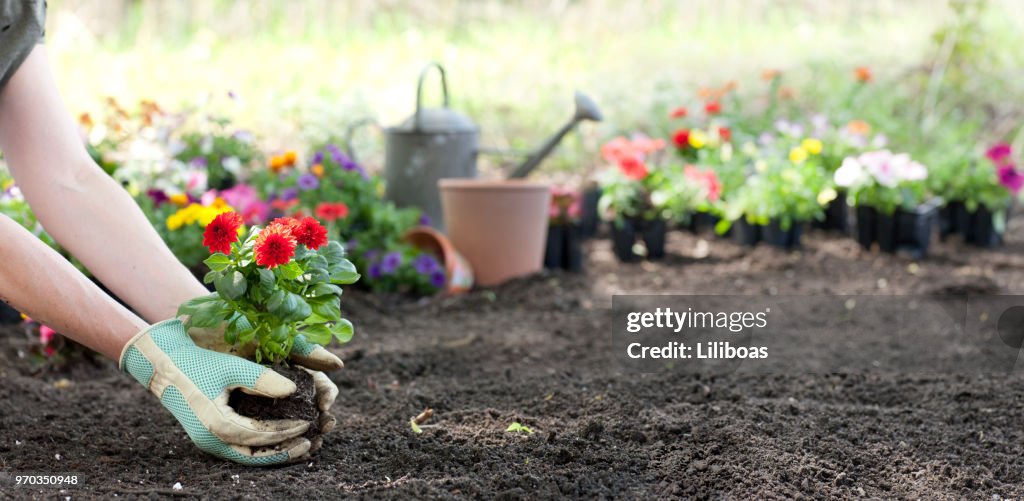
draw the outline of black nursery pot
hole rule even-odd
[[[549,225],[544,262],[544,267],[548,269],[562,269],[577,272],[582,271],[583,266],[582,249],[582,231],[580,225],[576,224],[567,225]]]
[[[21,322],[21,317],[18,311],[4,302],[0,300],[0,325],[13,325]]]
[[[874,208],[865,206],[858,206],[856,209],[856,237],[859,244],[865,249],[870,249],[872,245],[877,239],[877,227],[878,213]]]
[[[738,244],[746,246],[754,246],[759,242],[763,240],[763,226],[752,224],[742,217],[732,224],[731,230],[732,236]]]
[[[990,248],[998,246],[1003,242],[1003,234],[996,229],[993,221],[995,214],[986,207],[982,205],[973,213],[967,213],[966,208],[963,210],[968,216],[970,231],[966,231],[964,235],[964,239],[967,243],[981,247]],[[1009,219],[1009,210],[1007,210],[1006,219]]]
[[[771,220],[768,226],[763,227],[762,232],[763,241],[773,246],[788,250],[799,248],[804,227],[804,223],[800,222],[793,222],[788,229],[783,229],[781,223],[777,220]]]
[[[665,257],[665,246],[667,231],[667,224],[665,220],[644,221],[642,236],[647,250],[647,257],[651,259],[659,259]]]
[[[914,258],[923,258],[927,253],[938,218],[940,201],[936,199],[927,201],[910,211],[900,209],[895,213],[896,231],[895,238],[897,248],[908,251]]]
[[[955,201],[951,201],[940,209],[937,222],[939,230],[940,238],[943,239],[950,235],[963,232],[967,223],[967,216],[966,207],[963,202]]]
[[[580,233],[583,238],[589,238],[594,236],[597,232],[601,223],[598,213],[598,203],[603,191],[601,188],[593,188],[585,190],[582,194],[581,203],[581,210]]]
[[[713,231],[720,219],[718,216],[707,212],[696,212],[691,214],[689,223],[685,228],[694,234],[699,234],[705,232]]]
[[[547,235],[544,259],[544,267],[548,269],[561,269],[565,251],[565,225],[549,225]]]
[[[825,208],[824,219],[815,222],[815,227],[828,231],[836,231],[844,233],[849,233],[851,228],[850,215],[850,208],[848,204],[845,192],[840,192],[836,198],[830,202]]]
[[[610,223],[611,233],[614,253],[619,260],[625,262],[629,262],[634,261],[635,257],[632,249],[637,237],[637,230],[632,221],[628,220],[623,220]]]

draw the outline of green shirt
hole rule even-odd
[[[0,90],[4,87],[10,78],[36,45],[43,42],[45,21],[46,5],[46,0],[0,0]]]

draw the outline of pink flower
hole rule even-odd
[[[233,187],[222,191],[218,194],[227,204],[234,208],[242,215],[243,219],[247,225],[256,225],[265,223],[269,217],[271,209],[269,204],[260,199],[258,192],[253,186],[245,184],[238,184]]]
[[[47,345],[52,342],[57,334],[55,330],[47,326],[41,325],[39,331],[39,337],[40,341],[43,345]]]
[[[986,157],[998,165],[1004,165],[1006,164],[1005,160],[1012,154],[1012,150],[1011,146],[1005,143],[999,143],[989,148],[986,152]]]
[[[194,192],[207,189],[208,177],[206,171],[197,170],[193,170],[188,173],[188,178],[186,186],[186,192]],[[215,191],[213,196],[216,196]]]
[[[708,201],[717,201],[721,194],[722,188],[721,183],[714,171],[710,170],[702,170],[692,165],[687,165],[684,170],[684,176],[689,179],[703,185]]]
[[[1007,164],[999,167],[998,170],[999,182],[1014,193],[1018,193],[1024,185],[1024,175],[1017,171],[1013,165]]]

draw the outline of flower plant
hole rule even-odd
[[[571,189],[559,187],[553,187],[551,199],[549,207],[549,224],[556,226],[565,226],[578,222],[581,216],[581,195],[579,191]]]
[[[664,169],[653,167],[652,157],[666,147],[663,140],[640,137],[631,140],[624,137],[617,137],[602,146],[601,150],[603,158],[617,168],[607,171],[600,181],[603,192],[599,202],[599,209],[604,217],[621,226],[625,220],[639,220],[648,221],[667,218],[670,198],[669,181]]]
[[[353,324],[341,316],[340,301],[341,285],[354,284],[360,277],[353,263],[346,259],[344,247],[336,241],[328,241],[326,228],[313,218],[278,218],[264,228],[254,227],[241,240],[242,218],[235,212],[226,212],[217,216],[204,230],[203,243],[212,253],[204,262],[211,270],[203,280],[216,288],[212,294],[195,298],[181,305],[178,313],[188,317],[186,327],[225,327],[224,341],[232,346],[243,346],[254,343],[256,362],[274,364],[284,361],[290,353],[295,339],[300,334],[313,344],[326,345],[333,339],[345,343],[353,336]]]
[[[846,158],[834,174],[835,185],[848,190],[848,196],[855,206],[869,206],[885,214],[891,215],[899,208],[910,209],[920,204],[928,193],[926,182],[929,170],[924,165],[911,159],[910,155],[905,153],[895,154],[888,150],[877,150]]]

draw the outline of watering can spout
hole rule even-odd
[[[552,152],[564,137],[569,132],[581,121],[601,121],[603,117],[600,110],[594,101],[584,94],[578,91],[575,94],[575,112],[571,120],[567,123],[555,134],[513,171],[509,178],[514,179],[525,178]]]

